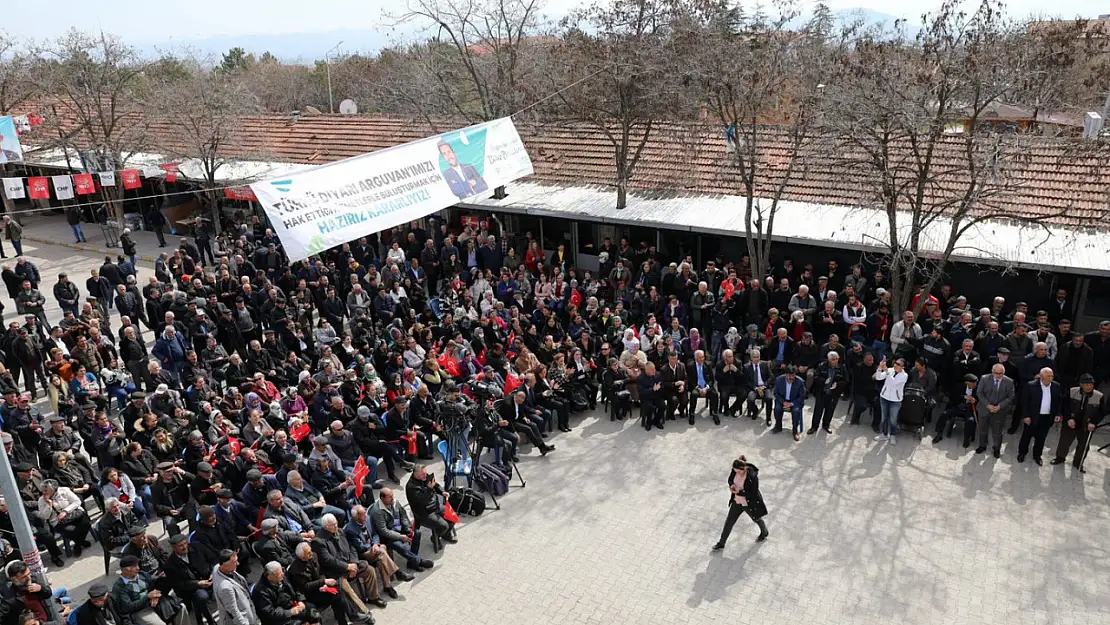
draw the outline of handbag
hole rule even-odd
[[[152,609],[164,623],[169,623],[173,622],[182,610],[183,606],[181,599],[174,595],[163,595],[156,606]]]

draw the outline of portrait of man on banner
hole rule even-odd
[[[471,132],[461,131],[441,136],[437,146],[440,156],[439,169],[454,195],[461,199],[473,196],[488,190],[488,186],[483,176],[485,165],[485,151],[486,129],[482,128]]]
[[[22,162],[23,158],[21,146],[16,126],[12,116],[0,116],[0,164]]]

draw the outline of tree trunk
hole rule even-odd
[[[626,208],[627,194],[627,181],[623,176],[617,180],[617,198],[616,209],[620,210]]]

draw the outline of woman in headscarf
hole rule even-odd
[[[725,348],[726,349],[736,352],[738,346],[742,338],[737,328],[733,326],[728,329],[723,341],[724,349],[722,349],[722,354]]]
[[[633,346],[640,347],[640,341],[636,337],[635,332],[631,327],[625,330],[621,341],[623,346],[624,350],[631,350]]]

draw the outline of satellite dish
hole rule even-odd
[[[358,108],[357,104],[354,100],[350,99],[346,99],[341,102],[339,106],[339,110],[341,114],[349,115],[353,115],[358,113]]]

